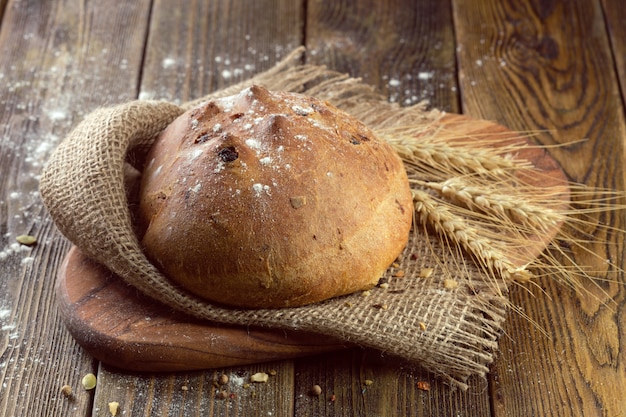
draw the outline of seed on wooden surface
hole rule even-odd
[[[424,381],[418,381],[416,385],[419,390],[428,391],[430,391],[430,385],[428,382]]]
[[[63,385],[61,388],[61,394],[68,398],[72,396],[72,388],[68,385]]]
[[[181,390],[184,391],[188,391],[188,389],[189,389],[187,385],[183,385],[182,387],[181,385]]]
[[[82,379],[82,384],[84,389],[86,390],[90,390],[95,388],[97,383],[97,380],[95,375],[91,373],[87,373]]]
[[[16,237],[16,241],[21,244],[27,246],[31,246],[35,245],[37,241],[36,237],[29,235],[20,235]]]
[[[371,386],[373,384],[373,380],[367,379],[365,380],[364,381],[364,385],[369,386]]]
[[[274,369],[272,369],[268,371],[268,374],[271,376],[275,376],[277,375],[277,371]]]
[[[229,380],[229,379],[228,375],[224,374],[222,374],[218,377],[218,381],[217,381],[219,385],[224,385],[228,384]]]
[[[250,381],[253,382],[260,383],[264,383],[268,381],[268,374],[264,372],[258,372],[260,373],[256,373],[250,376]]]
[[[119,402],[114,401],[108,403],[109,411],[111,415],[111,416],[115,417],[117,415],[119,408]]]
[[[317,385],[313,385],[310,391],[310,395],[318,397],[322,394],[322,390],[321,386],[316,384]]]

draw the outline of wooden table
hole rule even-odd
[[[533,139],[550,149],[571,179],[593,186],[624,190],[624,86],[626,82],[626,9],[620,0],[483,0],[436,0],[342,1],[240,0],[34,1],[0,0],[0,390],[0,416],[108,416],[108,402],[120,402],[119,415],[214,416],[399,416],[621,416],[626,414],[626,277],[607,270],[598,286],[586,285],[591,294],[577,294],[549,277],[526,289],[516,288],[510,296],[529,318],[511,313],[501,339],[499,355],[487,379],[471,378],[469,391],[454,390],[432,375],[374,351],[356,349],[302,359],[203,372],[150,375],[129,374],[97,363],[76,344],[64,327],[54,302],[54,276],[69,246],[54,227],[37,194],[38,175],[51,149],[82,117],[95,108],[140,97],[184,101],[244,79],[269,67],[297,46],[307,45],[306,62],[323,64],[361,77],[404,106],[427,98],[433,107],[496,121],[516,130],[537,132]],[[619,265],[624,265],[624,234],[606,233],[607,244],[589,248]],[[231,398],[216,399],[214,381],[222,372],[230,375]],[[247,387],[243,381],[253,372],[275,370],[268,383]],[[95,372],[99,380],[96,390],[86,392],[79,385],[83,374]],[[614,212],[600,220],[620,230],[625,229],[623,212]],[[38,244],[31,249],[14,243],[19,234],[37,235]],[[67,399],[59,391],[65,383],[73,387],[74,395]],[[324,390],[319,398],[307,394],[314,383]],[[420,389],[417,382],[429,382],[430,391]],[[605,271],[601,261],[594,268]]]

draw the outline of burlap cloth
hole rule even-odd
[[[41,195],[56,225],[65,236],[89,256],[105,265],[130,285],[167,305],[196,317],[220,323],[306,330],[335,337],[406,359],[442,376],[462,388],[471,374],[485,375],[493,358],[508,302],[505,293],[496,293],[483,272],[471,262],[448,261],[459,257],[458,253],[446,254],[450,249],[436,238],[417,231],[412,234],[407,249],[387,274],[388,288],[374,288],[368,296],[355,294],[304,307],[273,310],[236,310],[212,305],[172,285],[145,257],[133,229],[132,217],[125,191],[125,168],[129,163],[140,169],[147,150],[161,131],[184,111],[207,99],[234,94],[255,82],[271,90],[283,90],[303,93],[326,100],[361,119],[374,130],[404,123],[429,123],[438,117],[438,112],[426,112],[422,106],[403,108],[386,102],[368,86],[354,79],[317,66],[299,64],[300,51],[296,51],[274,68],[243,83],[182,105],[159,101],[137,101],[95,111],[76,127],[54,152],[43,173],[40,184]],[[459,285],[455,288],[445,288],[444,278],[453,278]],[[424,273],[432,268],[433,274]]]

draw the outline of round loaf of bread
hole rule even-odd
[[[183,114],[162,133],[150,151],[143,174],[140,195],[139,219],[143,229],[142,243],[147,256],[166,276],[181,287],[211,302],[241,308],[273,308],[303,305],[373,287],[406,245],[412,221],[412,198],[403,162],[387,143],[380,140],[361,122],[323,101],[294,93],[272,92],[254,85],[235,96],[210,101]]]

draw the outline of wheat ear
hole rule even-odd
[[[500,245],[488,238],[474,227],[470,225],[464,217],[454,214],[449,208],[445,202],[440,202],[428,192],[413,188],[412,193],[417,220],[423,225],[431,228],[442,237],[450,240],[455,244],[461,247],[468,253],[474,256],[482,267],[492,276],[498,275],[505,280],[513,280],[523,282],[529,281],[534,275],[523,267],[515,265],[504,252],[499,249]]]
[[[458,132],[448,131],[445,127],[434,123],[408,125],[378,130],[377,135],[389,143],[407,164],[413,165],[416,169],[421,170],[428,167],[450,174],[486,173],[497,174],[503,171],[508,172],[522,168],[532,168],[532,164],[526,160],[514,157],[520,150],[529,146],[522,142],[511,142],[510,137],[494,138],[493,134],[477,133],[471,134],[471,141],[460,142]]]
[[[531,193],[527,192],[521,193],[525,198],[514,198],[515,193],[520,193],[520,188],[510,187],[500,187],[492,184],[472,185],[466,178],[456,177],[440,182],[428,182],[416,180],[411,182],[435,191],[452,202],[465,207],[473,211],[478,210],[505,221],[510,220],[521,232],[524,227],[530,232],[540,232],[563,223],[567,218],[567,214],[561,210],[555,210],[549,206],[562,203],[561,200],[550,201],[545,193],[537,195],[537,201],[533,201]]]
[[[535,273],[561,280],[578,291],[588,291],[576,277],[589,279],[593,284],[600,280],[614,281],[604,274],[626,272],[619,264],[609,260],[618,254],[597,253],[590,246],[607,243],[596,237],[598,233],[624,233],[624,229],[605,226],[596,215],[626,210],[624,191],[600,190],[571,183],[557,181],[548,174],[545,185],[535,177],[543,172],[524,156],[530,147],[546,148],[520,140],[535,134],[493,129],[491,122],[476,120],[453,120],[448,124],[439,123],[444,114],[428,114],[423,117],[396,124],[381,124],[375,133],[393,147],[404,162],[413,191],[416,222],[437,235],[443,244],[473,258],[475,264],[494,280],[497,293],[510,282],[527,282],[538,276],[527,270],[531,264]],[[592,259],[595,266],[578,264],[576,256]],[[455,255],[453,260],[462,266],[464,259]],[[535,254],[536,244],[548,250]],[[546,233],[553,236],[550,242],[543,241]],[[605,290],[599,284],[593,295]],[[541,183],[532,187],[525,179],[533,177],[531,184]]]
[[[462,174],[475,173],[482,174],[490,172],[498,176],[500,172],[529,167],[520,161],[513,160],[482,149],[474,149],[466,147],[452,146],[442,143],[424,143],[416,144],[415,142],[389,139],[394,149],[406,163],[410,164],[423,171],[426,166],[433,168],[440,169],[444,167],[446,171],[450,171]]]

